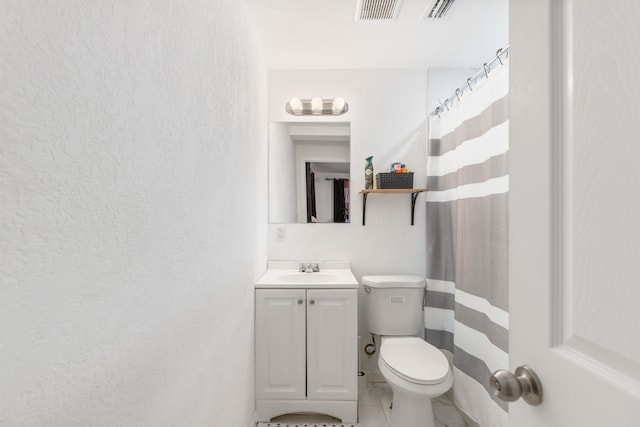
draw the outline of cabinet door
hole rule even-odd
[[[355,288],[348,290],[307,290],[307,398],[311,400],[357,400],[357,296]]]
[[[284,290],[278,289],[256,289],[255,337],[256,383],[256,398],[263,399],[305,399],[305,322],[305,290],[301,289]]]

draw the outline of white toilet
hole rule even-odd
[[[395,275],[362,276],[362,281],[365,291],[365,306],[369,332],[382,336],[379,355],[378,365],[383,376],[393,391],[393,407],[391,413],[390,427],[435,427],[431,399],[440,396],[449,390],[453,383],[453,377],[446,357],[441,351],[416,335],[419,333],[425,284],[424,278],[417,276]]]

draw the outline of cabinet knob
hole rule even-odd
[[[313,305],[315,304],[315,300],[310,300],[310,304]]]
[[[297,304],[302,304],[303,302],[303,300],[302,299],[298,299],[297,302]]]

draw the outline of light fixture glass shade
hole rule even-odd
[[[323,109],[323,102],[322,98],[317,97],[313,97],[311,101],[311,108],[312,114],[321,114]]]
[[[300,98],[292,98],[289,102],[290,107],[294,114],[302,114],[303,108],[303,104]]]
[[[332,110],[333,114],[341,114],[344,112],[345,106],[346,104],[344,99],[340,97],[338,97],[333,100],[332,106]]]

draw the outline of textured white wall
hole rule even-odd
[[[415,211],[415,226],[410,226],[410,196],[406,194],[398,195],[370,195],[367,201],[366,226],[362,226],[362,195],[358,193],[364,186],[364,172],[365,158],[372,154],[376,173],[388,169],[391,162],[404,161],[414,172],[414,187],[426,186],[426,70],[390,70],[270,70],[269,75],[269,119],[276,121],[349,121],[351,125],[351,224],[286,224],[286,240],[276,241],[275,225],[270,225],[269,242],[269,259],[317,260],[344,259],[352,261],[352,269],[357,278],[367,274],[425,274],[426,249],[425,195],[419,196]],[[284,104],[293,96],[302,98],[343,96],[350,106],[347,114],[333,118],[297,117],[289,115],[284,111]],[[359,312],[359,327],[363,346],[370,341],[361,304]],[[376,369],[375,360],[364,358],[364,369]]]
[[[236,0],[198,1],[68,1],[52,3],[28,0],[11,0],[0,3],[0,273],[0,426],[163,426],[248,426],[253,416],[253,283],[264,267],[267,253],[266,154],[266,74],[242,11],[243,3]]]

